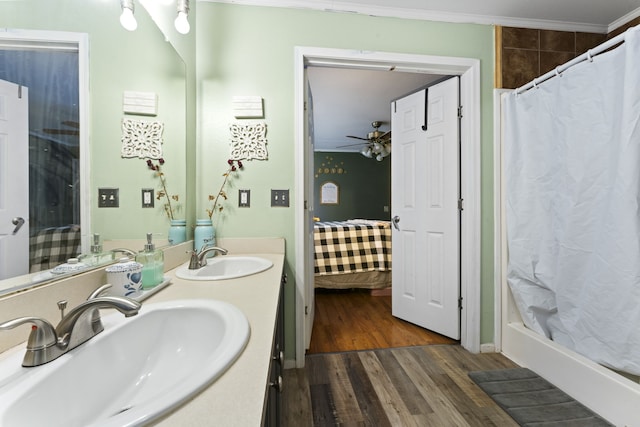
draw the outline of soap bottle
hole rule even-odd
[[[111,262],[115,259],[113,252],[104,252],[102,245],[100,241],[100,235],[97,233],[93,233],[93,243],[90,249],[90,253],[81,255],[78,257],[79,261],[87,265],[92,266],[99,265]]]
[[[155,287],[163,281],[164,265],[164,255],[162,250],[156,249],[154,244],[152,241],[152,233],[147,233],[147,242],[144,247],[144,250],[138,253],[134,259],[142,265],[142,285],[143,289],[149,289]]]

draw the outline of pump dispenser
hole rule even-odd
[[[144,247],[144,250],[138,253],[134,259],[142,265],[142,285],[143,289],[149,289],[155,287],[163,281],[164,265],[164,255],[162,250],[156,249],[154,244],[152,241],[152,233],[147,233],[147,242]]]
[[[115,259],[113,252],[104,252],[103,247],[100,241],[100,235],[97,233],[93,233],[93,242],[90,248],[90,253],[81,255],[78,258],[79,261],[89,266],[99,265],[111,262]]]

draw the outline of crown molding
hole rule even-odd
[[[640,17],[640,8],[637,9],[611,23],[608,28],[608,33],[609,33],[626,24],[634,19]]]
[[[602,25],[574,22],[547,20],[538,20],[501,16],[464,14],[420,9],[413,9],[356,4],[345,5],[328,0],[318,0],[311,2],[307,0],[196,0],[202,2],[223,3],[241,5],[303,9],[342,13],[348,13],[378,17],[388,17],[419,20],[458,23],[493,25],[527,28],[596,33],[606,34],[640,15],[640,8],[608,25]]]

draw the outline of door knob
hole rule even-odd
[[[392,218],[392,222],[395,229],[399,231],[400,230],[398,224],[400,221],[400,217],[396,215]]]
[[[12,224],[16,226],[13,231],[12,234],[15,235],[19,230],[25,222],[25,220],[21,217],[14,217],[12,221]]]

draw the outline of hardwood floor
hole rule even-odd
[[[395,318],[391,314],[391,296],[371,296],[369,291],[321,291],[316,293],[316,312],[310,348],[303,369],[284,370],[283,412],[283,426],[299,427],[348,426],[422,426],[453,427],[518,426],[515,422],[467,376],[469,371],[511,368],[518,366],[500,354],[471,354],[458,345],[455,341]]]
[[[308,354],[387,348],[433,344],[455,344],[456,341],[391,316],[391,296],[372,296],[369,290],[359,289],[352,290],[317,290],[315,296],[315,317],[310,346]]]
[[[517,366],[500,354],[471,354],[457,345],[430,345],[426,346],[307,355],[305,369],[292,369],[284,371],[283,425],[292,427],[345,425],[350,426],[435,426],[439,427],[488,426],[510,427],[518,425],[467,376],[468,371],[509,368]]]

